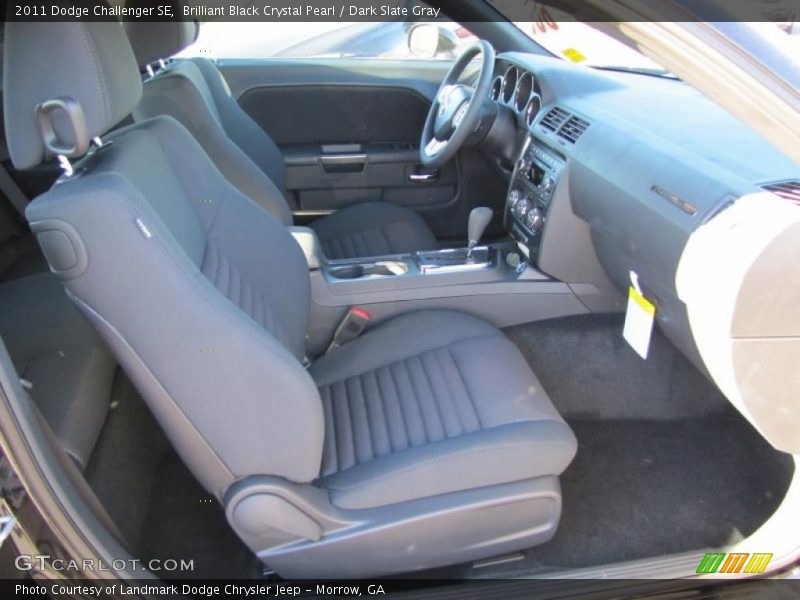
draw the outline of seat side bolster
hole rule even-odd
[[[172,116],[188,129],[225,177],[248,198],[265,209],[276,219],[285,225],[292,224],[292,214],[279,188],[227,134],[214,107],[208,103],[213,102],[209,90],[201,91],[206,82],[193,61],[185,61],[171,67],[145,83],[142,99],[133,113],[135,120],[139,121],[158,116]]]
[[[266,175],[279,190],[284,191],[286,187],[286,170],[283,155],[279,147],[266,131],[244,110],[230,88],[219,68],[210,59],[203,57],[195,57],[189,60],[199,68],[213,98],[226,134]]]

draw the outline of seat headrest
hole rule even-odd
[[[190,45],[196,40],[199,29],[198,24],[194,21],[143,21],[139,20],[125,22],[125,29],[140,68],[162,59],[168,59]],[[125,8],[138,8],[152,6],[154,0],[128,0],[125,4]],[[180,1],[168,2],[172,7],[173,15],[182,15],[184,2]]]
[[[138,103],[142,93],[142,82],[132,50],[119,22],[22,22],[8,21],[5,26],[5,42],[3,66],[4,108],[5,124],[10,156],[16,168],[25,169],[43,162],[49,152],[44,139],[49,138],[69,156],[80,156],[86,152],[89,140],[105,133],[130,114]]]

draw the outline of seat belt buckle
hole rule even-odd
[[[326,352],[327,353],[351,341],[359,336],[367,326],[371,319],[370,313],[364,309],[359,307],[351,307],[348,311],[335,331],[332,341]]]

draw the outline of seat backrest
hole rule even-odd
[[[157,117],[116,131],[103,140],[103,146],[76,161],[74,176],[64,178],[28,206],[26,215],[50,263],[75,302],[95,324],[189,467],[209,491],[220,496],[234,480],[254,474],[273,474],[295,481],[310,481],[319,474],[323,433],[322,410],[317,389],[302,364],[309,307],[309,278],[303,252],[284,226],[244,195],[223,176],[185,127],[170,117]],[[71,121],[57,131],[85,128],[83,136],[102,136],[133,109],[141,93],[141,82],[132,51],[118,23],[14,23],[6,24],[5,110],[11,156],[18,168],[28,168],[44,160],[46,150],[34,118],[9,126],[20,115],[36,115],[38,104],[52,98],[74,98],[86,114],[85,125]],[[40,60],[44,53],[59,56],[59,61]]]
[[[171,62],[146,79],[142,100],[133,113],[135,120],[143,120],[154,116],[167,115],[174,117],[189,130],[228,179],[244,193],[263,206],[277,219],[286,224],[291,224],[292,214],[283,195],[286,181],[283,155],[273,140],[240,106],[232,94],[224,78],[214,63],[204,57]],[[140,66],[143,70],[160,59],[166,59],[180,51],[194,41],[195,34],[183,21],[156,23],[140,21],[125,22],[125,28]],[[140,2],[128,2],[129,7]]]

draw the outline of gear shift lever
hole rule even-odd
[[[468,223],[468,247],[466,257],[467,259],[471,258],[473,249],[478,243],[485,229],[491,220],[493,215],[492,209],[485,207],[476,207],[470,213]]]

